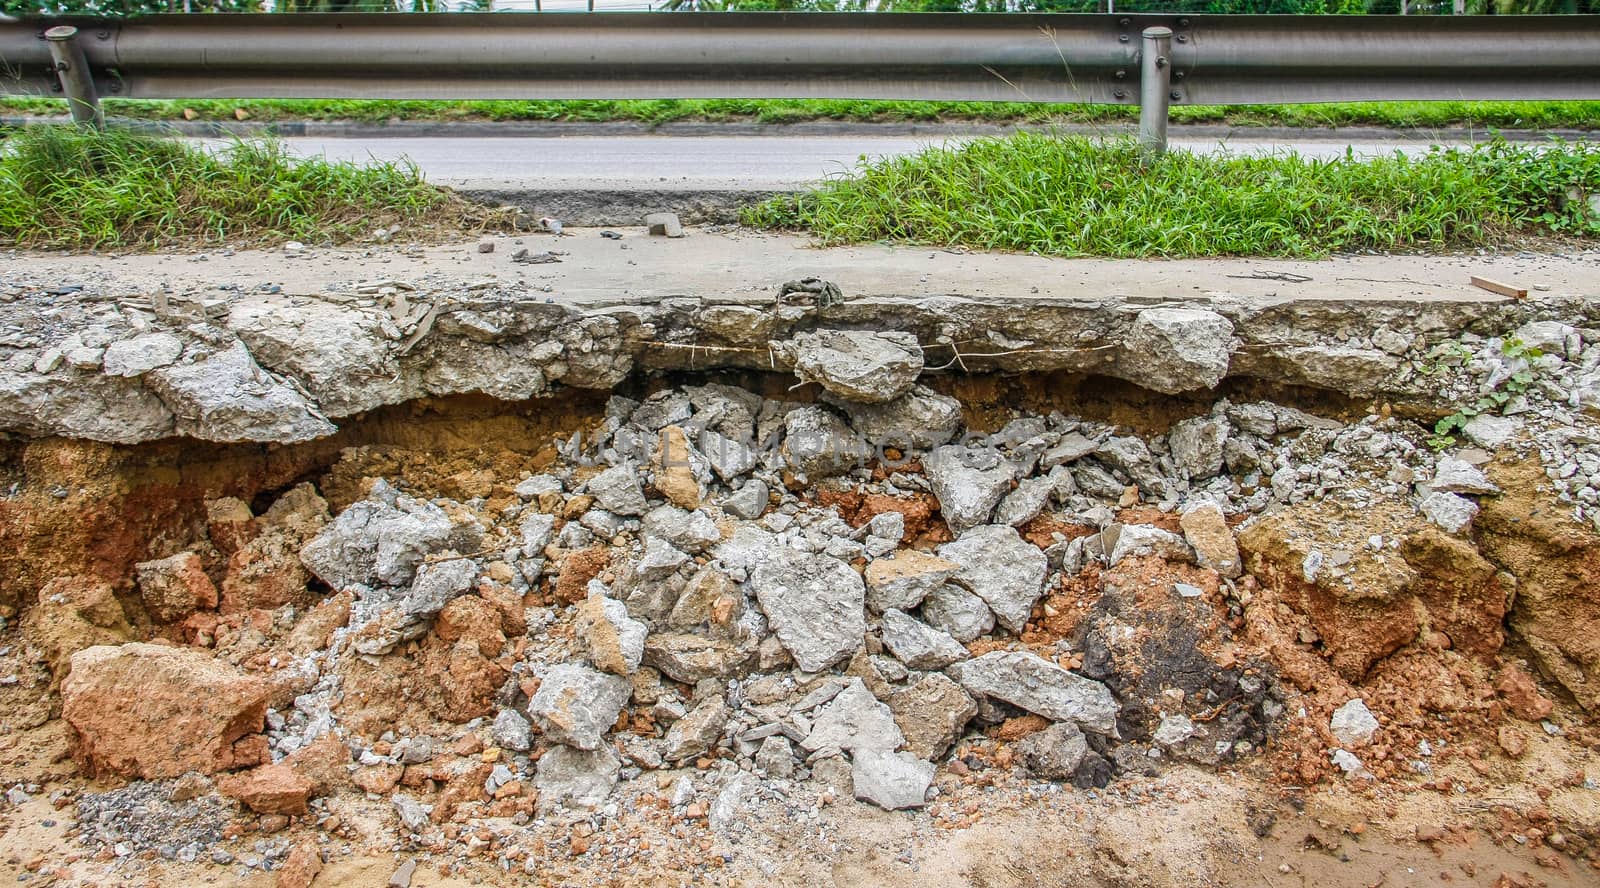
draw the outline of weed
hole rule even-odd
[[[276,142],[239,141],[213,152],[172,140],[115,131],[101,134],[70,127],[39,126],[13,131],[0,145],[0,241],[31,247],[61,248],[152,247],[172,244],[243,243],[290,239],[317,242],[345,240],[392,222],[413,223],[456,202],[447,192],[426,184],[416,169],[408,164],[375,163],[364,165],[291,156]]]

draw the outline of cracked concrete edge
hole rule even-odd
[[[1582,327],[1592,315],[1588,300],[1562,297],[1530,302],[1477,303],[1394,300],[1187,300],[1181,303],[1127,298],[1088,301],[973,300],[957,295],[912,298],[882,295],[853,299],[827,308],[683,297],[629,305],[552,303],[512,287],[435,293],[436,316],[419,337],[406,335],[386,310],[303,296],[235,296],[216,317],[158,317],[133,296],[119,300],[121,328],[84,312],[33,332],[44,352],[75,334],[115,341],[158,329],[182,338],[191,386],[175,398],[167,369],[124,378],[59,359],[43,373],[39,348],[6,348],[0,356],[0,431],[28,437],[63,436],[130,445],[179,435],[209,441],[299,442],[334,433],[343,418],[425,397],[480,393],[513,403],[543,397],[568,388],[611,390],[635,374],[733,369],[790,373],[777,343],[818,327],[912,332],[923,346],[927,367],[965,373],[1065,372],[1115,378],[1171,394],[1185,386],[1159,383],[1184,361],[1132,332],[1151,311],[1205,312],[1233,327],[1233,337],[1221,347],[1217,376],[1312,387],[1352,397],[1427,402],[1431,391],[1413,364],[1438,343],[1467,333],[1498,335],[1527,321],[1556,318]],[[16,328],[37,314],[26,295],[0,307],[0,320]],[[119,298],[87,291],[75,295],[84,307]],[[1378,330],[1388,330],[1389,351],[1373,345]]]

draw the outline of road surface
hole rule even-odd
[[[960,141],[963,137],[935,138],[896,136],[603,136],[419,138],[286,138],[285,143],[296,153],[351,160],[410,158],[432,182],[468,190],[566,189],[739,190],[755,191],[788,190],[853,167],[859,159],[910,154],[930,144]],[[1293,141],[1174,138],[1173,149],[1215,153],[1223,151],[1258,154],[1292,151],[1307,157],[1340,157],[1349,149],[1362,156],[1427,151],[1427,141],[1358,142],[1303,138]]]

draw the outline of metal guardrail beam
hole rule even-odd
[[[73,25],[101,97],[459,99],[526,98],[817,98],[1139,103],[1142,35],[1147,27],[1171,28],[1168,100],[1174,104],[1231,104],[1379,100],[1516,99],[1600,99],[1600,16],[1458,17],[962,14],[610,13],[594,15],[465,14],[461,15],[341,14],[192,15],[116,20],[69,17],[44,21],[0,21],[0,93],[63,96],[44,31],[52,25]]]

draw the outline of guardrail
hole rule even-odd
[[[1170,104],[1302,103],[1363,100],[1600,99],[1600,16],[1472,17],[798,13],[616,13],[545,16],[514,14],[342,14],[178,15],[119,20],[71,18],[0,23],[0,93],[72,97],[75,117],[93,122],[97,95],[137,98],[598,99],[657,98],[815,98],[1073,102],[1142,105],[1143,136],[1155,146]]]

